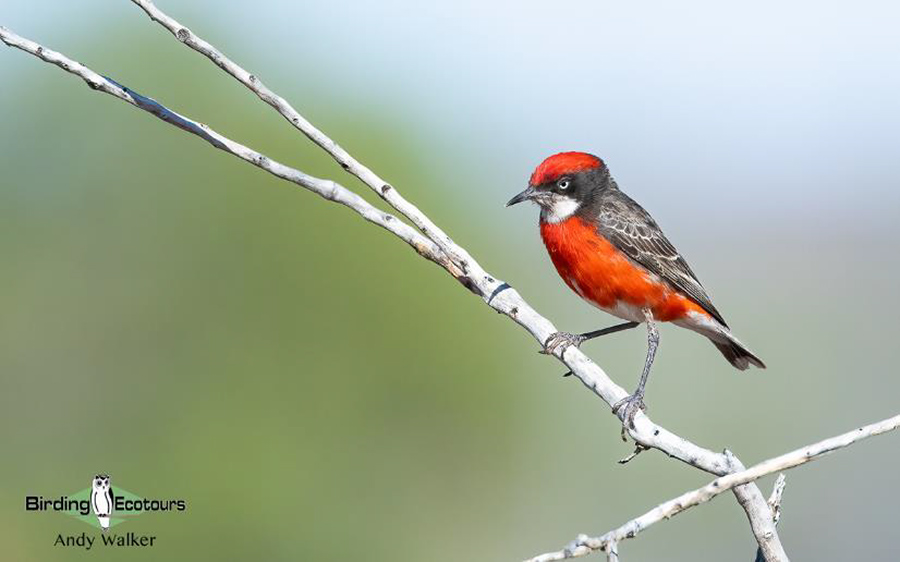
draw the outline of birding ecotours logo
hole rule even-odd
[[[96,517],[100,526],[103,531],[108,531],[110,524],[110,517],[113,511],[114,505],[114,495],[110,483],[110,475],[95,475],[92,481],[91,502],[91,509]]]
[[[133,532],[122,534],[111,532],[110,529],[146,513],[171,513],[184,512],[188,506],[186,500],[178,498],[150,499],[139,496],[117,485],[113,487],[111,475],[104,473],[98,473],[91,478],[90,486],[71,494],[51,496],[37,495],[26,495],[25,500],[25,512],[56,512],[70,516],[100,531],[97,535],[83,531],[79,534],[58,533],[52,546],[78,547],[90,550],[95,544],[107,546],[154,546],[158,537],[151,535],[143,535]]]

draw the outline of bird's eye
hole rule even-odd
[[[564,190],[568,189],[570,185],[570,180],[567,178],[563,178],[563,179],[558,180],[557,185],[559,189]]]

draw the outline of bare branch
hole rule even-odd
[[[418,253],[446,268],[449,262],[436,245],[393,215],[380,211],[358,195],[333,181],[314,177],[280,163],[252,149],[218,133],[206,125],[195,121],[169,109],[156,101],[120,84],[61,54],[20,36],[0,26],[0,38],[6,45],[20,49],[83,79],[92,89],[106,93],[145,111],[166,122],[203,139],[217,148],[259,167],[276,176],[301,186],[327,199],[351,208],[367,220],[393,233],[413,247]]]
[[[508,284],[487,273],[465,250],[456,244],[415,207],[402,198],[396,190],[350,156],[328,137],[310,125],[306,130],[300,126],[306,122],[284,102],[272,104],[295,125],[338,160],[343,167],[355,175],[416,225],[428,238],[424,237],[392,215],[377,210],[358,196],[337,183],[312,177],[274,161],[213,131],[208,127],[175,113],[57,53],[46,49],[3,29],[0,37],[6,43],[39,57],[83,78],[91,86],[147,111],[163,120],[199,136],[212,144],[276,175],[353,209],[368,220],[392,232],[412,246],[422,255],[442,267],[495,310],[507,316],[524,328],[541,344],[557,331],[553,324],[535,310]],[[655,424],[640,411],[635,417],[633,426],[627,429],[629,436],[642,447],[659,449],[668,455],[712,474],[721,475],[743,470],[743,465],[731,454],[717,453],[699,446]],[[758,487],[752,484],[735,488],[734,493],[746,513],[754,535],[768,562],[784,562],[788,560],[774,527],[771,511]],[[606,373],[577,347],[559,347],[553,352],[585,386],[611,406],[629,395],[609,378]],[[190,46],[189,40],[207,49],[209,58],[230,73],[246,73],[223,55],[169,17],[167,22],[178,27],[173,32],[177,38]],[[148,2],[133,0],[153,16],[168,18]],[[252,84],[259,80],[246,74],[246,81]]]
[[[599,537],[581,535],[564,549],[536,556],[527,562],[546,562],[583,556],[599,550],[606,550],[626,539],[632,538],[651,525],[674,516],[692,507],[709,501],[718,495],[737,486],[751,482],[770,474],[796,467],[862,440],[900,428],[900,415],[892,417],[795,450],[762,462],[748,469],[720,477],[703,487],[683,494],[658,506],[646,513]],[[784,478],[782,474],[769,501],[777,513],[784,487]]]
[[[162,11],[150,0],[130,0],[144,11],[149,17],[172,33],[179,41],[206,57],[253,92],[260,98],[275,109],[296,128],[335,159],[343,169],[355,176],[409,220],[465,269],[465,263],[475,263],[465,250],[453,242],[448,235],[435,224],[420,210],[406,199],[390,184],[354,158],[333,140],[307,120],[287,101],[265,86],[258,77],[240,66],[182,24]]]
[[[773,491],[767,502],[773,514],[773,522],[777,527],[781,514],[781,502],[786,483],[786,477],[782,472],[776,479],[773,489]],[[765,562],[765,558],[761,549],[757,548],[755,558],[755,562]]]
[[[783,494],[786,484],[786,478],[784,474],[779,474],[773,487],[773,491],[768,500],[768,503],[773,512],[773,522],[777,524],[779,522],[781,514],[781,503]]]

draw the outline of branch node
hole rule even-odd
[[[777,524],[781,515],[781,503],[783,494],[786,484],[786,478],[784,473],[780,473],[776,479],[772,494],[768,500],[768,503],[773,513],[773,522]]]
[[[604,548],[604,550],[607,554],[607,558],[608,562],[618,562],[618,543],[612,539]]]

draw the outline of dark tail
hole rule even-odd
[[[766,368],[765,364],[739,341],[728,333],[729,341],[725,342],[719,342],[711,340],[716,347],[733,366],[740,370],[747,370],[751,364],[762,369]]]

